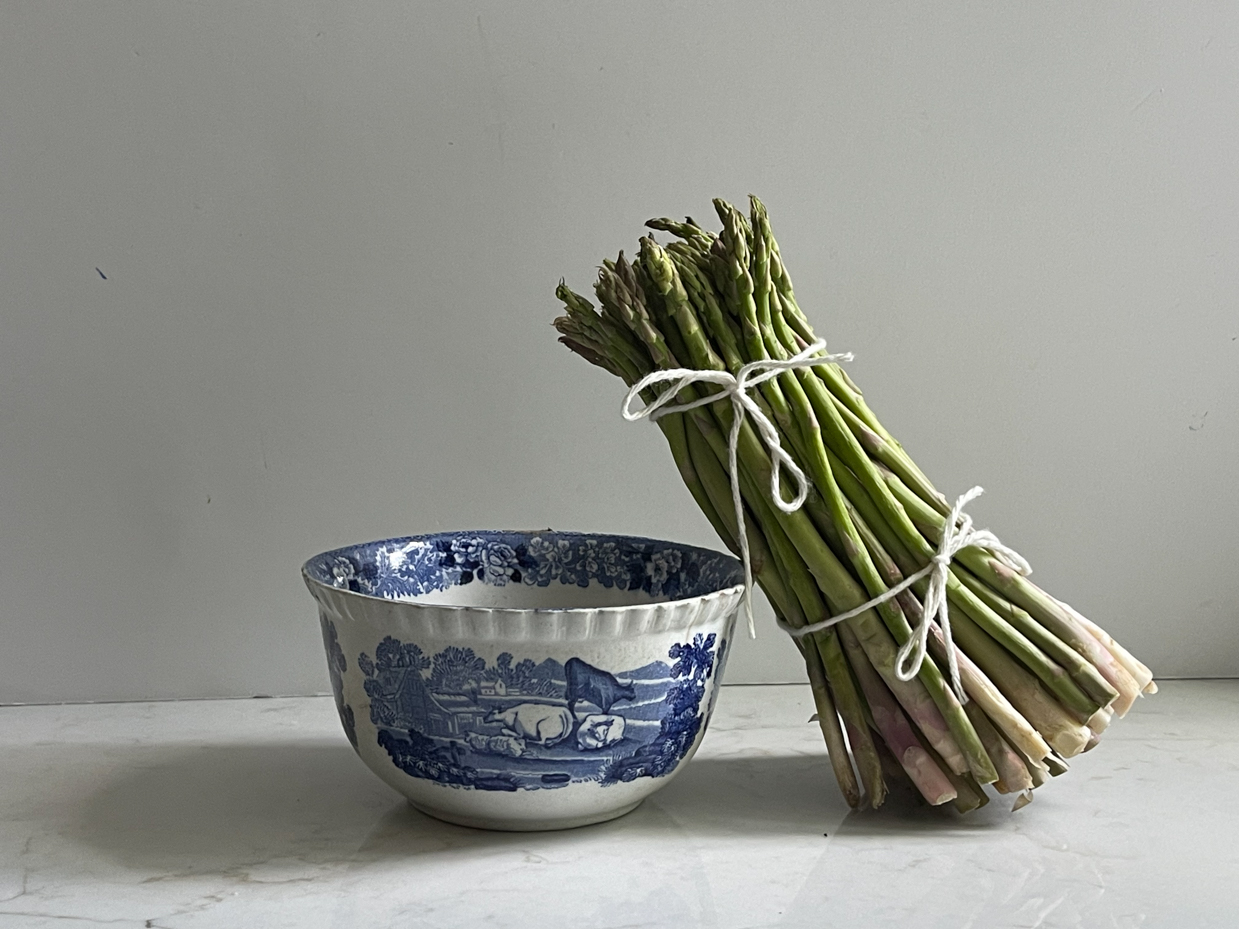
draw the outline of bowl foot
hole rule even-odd
[[[410,800],[409,804],[422,813],[445,822],[477,829],[518,832],[531,831],[547,831],[569,829],[595,824],[618,818],[633,811],[643,802],[643,798],[635,803],[615,809],[574,817],[526,819],[497,819],[470,817],[422,806]]]

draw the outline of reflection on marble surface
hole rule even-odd
[[[1013,815],[1002,801],[964,818],[897,797],[877,813],[848,814],[832,782],[805,687],[725,687],[701,752],[679,777],[628,817],[609,823],[561,833],[493,834],[447,825],[415,812],[364,768],[341,733],[330,698],[0,708],[0,928],[102,925],[144,927],[515,927],[874,927],[1232,927],[1239,923],[1239,850],[1231,794],[1239,778],[1239,681],[1170,682],[1107,732],[1100,749],[1073,761],[1073,771],[1037,792],[1036,803]]]

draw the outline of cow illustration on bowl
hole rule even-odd
[[[578,658],[570,658],[564,665],[566,690],[565,703],[521,702],[502,709],[492,709],[484,719],[484,723],[501,725],[503,736],[548,748],[565,741],[575,734],[578,749],[592,751],[607,747],[622,740],[625,728],[624,717],[610,712],[616,701],[633,701],[636,692],[632,683],[624,684],[609,672],[596,668]]]
[[[502,710],[494,709],[484,718],[484,722],[501,724],[503,735],[546,747],[552,746],[568,738],[574,729],[575,719],[567,707],[552,704],[534,703],[520,703]]]

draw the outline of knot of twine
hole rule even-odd
[[[803,471],[782,446],[777,429],[748,391],[786,371],[853,360],[852,352],[818,355],[827,344],[819,339],[787,360],[759,360],[742,366],[735,375],[725,371],[676,368],[653,371],[630,388],[620,409],[625,420],[632,422],[681,413],[727,399],[733,407],[733,419],[728,439],[728,467],[740,554],[745,574],[744,603],[750,637],[756,638],[751,596],[753,579],[737,459],[739,436],[746,414],[767,448],[771,459],[770,498],[785,514],[797,511],[807,499],[811,484]],[[922,613],[908,640],[899,649],[894,671],[900,681],[909,681],[917,675],[925,659],[931,622],[942,630],[952,687],[961,703],[966,702],[950,628],[947,589],[950,565],[957,552],[968,546],[984,547],[1010,569],[1026,576],[1032,572],[1027,561],[988,530],[974,528],[971,517],[963,512],[964,506],[984,492],[978,485],[957,498],[945,523],[938,549],[928,564],[878,596],[846,612],[803,627],[793,627],[778,618],[778,625],[795,638],[819,632],[890,600],[924,578],[929,577]],[[672,402],[683,388],[698,383],[718,385],[719,391],[687,403]],[[635,410],[631,406],[640,393],[656,384],[673,382],[645,407]],[[779,477],[785,467],[798,489],[792,501],[783,500]]]
[[[1003,543],[990,530],[974,528],[972,517],[962,511],[966,505],[984,492],[982,487],[976,486],[957,498],[945,523],[937,551],[928,564],[878,596],[852,609],[819,622],[795,628],[778,619],[779,626],[796,638],[814,633],[856,616],[895,597],[925,577],[929,578],[921,615],[908,640],[899,648],[894,670],[896,677],[905,683],[917,676],[926,656],[930,625],[936,622],[942,633],[952,689],[962,704],[968,702],[960,678],[957,655],[954,647],[950,624],[947,591],[950,565],[955,555],[965,547],[974,546],[988,550],[1007,567],[1024,576],[1031,574],[1031,566],[1018,552]]]

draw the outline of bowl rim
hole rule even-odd
[[[411,599],[392,599],[332,585],[311,576],[309,570],[311,563],[338,554],[342,555],[358,548],[389,543],[423,540],[435,536],[453,535],[512,534],[528,535],[547,533],[564,536],[586,536],[605,537],[633,542],[648,542],[701,552],[734,562],[742,572],[743,566],[739,558],[731,553],[678,541],[618,533],[541,528],[537,529],[466,529],[438,531],[364,541],[327,550],[311,556],[301,566],[301,576],[311,591],[318,589],[350,598],[428,609],[508,615],[598,613],[619,613],[637,608],[660,607],[666,608],[742,594],[745,586],[742,582],[695,596],[611,606],[553,607],[492,607],[458,604],[426,603]]]

